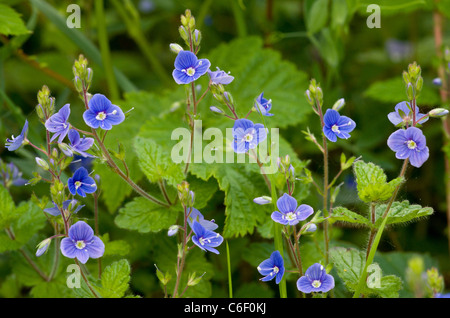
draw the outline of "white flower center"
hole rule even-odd
[[[209,239],[206,239],[202,237],[199,239],[199,241],[201,245],[205,245],[205,243],[207,244],[211,242]]]
[[[189,68],[185,70],[186,74],[189,76],[193,76],[195,73],[196,72],[194,68],[190,67]]]
[[[285,218],[289,221],[292,221],[296,219],[296,214],[293,212],[289,212],[285,214]]]
[[[332,129],[332,131],[336,133],[336,132],[339,133],[339,126],[337,125],[333,125],[331,129]]]
[[[273,267],[273,271],[276,275],[279,271],[279,268],[276,266]]]
[[[319,288],[320,287],[322,283],[321,284],[320,280],[315,280],[312,282],[312,286],[315,288]]]
[[[254,137],[253,134],[249,133],[245,135],[243,139],[245,140],[243,141],[250,142],[252,141]]]
[[[80,250],[84,248],[86,245],[84,241],[80,240],[81,241],[77,241],[75,245],[77,249],[81,249]]]
[[[418,145],[414,142],[416,141],[410,140],[408,141],[407,142],[407,147],[410,149],[415,149],[417,146]]]
[[[105,112],[99,112],[96,117],[97,120],[104,120],[106,117],[107,116]]]
[[[78,189],[82,184],[82,182],[80,181],[76,181],[75,184],[75,188]]]

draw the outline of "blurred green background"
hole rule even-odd
[[[66,12],[71,1],[15,0],[0,0],[0,5],[12,7],[22,18],[30,34],[0,34],[0,134],[3,138],[20,133],[25,117],[30,121],[30,140],[43,141],[43,127],[39,124],[34,109],[37,103],[36,94],[45,83],[56,97],[57,109],[65,104],[81,105],[72,85],[72,65],[81,53],[85,55],[94,71],[94,82],[90,91],[103,93],[116,101],[123,100],[128,92],[140,91],[169,96],[173,102],[183,99],[183,95],[170,96],[178,88],[171,76],[175,56],[169,49],[169,43],[181,43],[178,31],[180,16],[189,7],[202,33],[200,57],[204,58],[220,45],[251,36],[259,37],[265,48],[278,52],[283,60],[290,62],[299,70],[321,83],[327,107],[331,107],[338,98],[345,97],[346,105],[341,112],[355,120],[357,126],[349,142],[331,146],[331,164],[336,174],[341,151],[375,163],[384,168],[389,178],[396,178],[402,163],[386,145],[387,138],[395,130],[386,117],[397,103],[407,99],[401,73],[415,60],[421,67],[425,86],[418,102],[422,113],[438,106],[447,108],[432,80],[439,76],[439,66],[448,69],[442,58],[445,45],[450,44],[449,31],[450,1],[419,0],[415,1],[337,0],[298,1],[294,0],[176,0],[104,1],[104,25],[93,1],[75,1],[81,7],[81,28],[70,29],[64,24],[72,12]],[[446,285],[450,287],[450,267],[447,236],[446,170],[445,165],[443,121],[437,119],[428,121],[424,129],[431,156],[421,169],[408,169],[408,181],[399,196],[421,205],[433,207],[436,211],[431,217],[389,231],[380,247],[381,251],[419,252],[431,257],[445,277]],[[282,128],[282,136],[291,143],[300,160],[311,160],[308,168],[316,174],[321,174],[321,155],[301,131],[308,127],[319,137],[318,118],[311,112],[305,112],[300,124]],[[132,250],[130,258],[134,260],[131,285],[134,293],[148,297],[160,296],[153,273],[152,262],[145,254],[145,243],[138,250]],[[0,284],[4,297],[27,296],[29,287],[18,284],[18,288],[11,287],[10,257],[0,254]],[[34,169],[34,156],[29,149],[11,154],[0,144],[0,157],[6,162],[15,162],[26,178],[30,178]],[[115,211],[109,207],[109,213],[104,213],[101,226],[113,237],[126,240],[143,239],[140,235],[117,229],[114,224]],[[247,295],[245,288],[253,291],[258,275],[248,262],[241,261],[234,269],[241,278],[241,295]],[[342,192],[337,203],[356,208],[361,207],[352,184],[352,175],[350,171],[342,176],[348,186]],[[366,242],[366,232],[353,228],[341,228],[339,238],[363,247]],[[32,187],[13,188],[14,201],[28,200],[32,191],[43,196],[47,190],[46,185]],[[111,62],[117,72],[110,77],[102,46],[101,25],[106,27]],[[367,6],[373,3],[380,5],[380,28],[369,28]],[[223,267],[223,273],[217,275],[213,296],[226,296],[226,275]],[[223,195],[219,191],[210,204],[221,210]],[[273,296],[276,290],[269,285],[258,295]],[[320,202],[312,190],[307,200],[312,204]],[[304,86],[295,88],[300,97],[307,88],[307,81]],[[436,36],[442,36],[442,46],[436,46]],[[256,73],[251,76],[264,78],[265,74]],[[149,109],[155,107],[149,97]],[[105,203],[101,201],[101,209],[106,210]],[[251,92],[255,97],[261,92]]]

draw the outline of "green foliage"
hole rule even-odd
[[[360,199],[365,202],[387,201],[393,194],[395,190],[404,180],[404,178],[400,177],[387,182],[387,177],[382,168],[372,163],[366,163],[362,161],[358,161],[354,163],[354,172],[356,179],[358,194]]]
[[[365,254],[362,252],[352,248],[345,248],[337,247],[330,250],[330,256],[339,276],[343,281],[346,287],[351,291],[355,291],[357,285],[365,264]],[[362,294],[378,297],[389,298],[395,298],[400,297],[398,293],[402,286],[402,282],[399,277],[392,275],[382,276],[382,274],[376,271],[380,268],[375,264],[373,273],[368,270],[368,279],[369,283],[365,285]],[[377,275],[374,279],[379,279],[379,281],[374,281],[372,286],[370,283],[371,274]]]
[[[19,14],[12,8],[4,4],[0,4],[0,34],[7,35],[5,36],[12,35],[20,35],[29,33],[29,31],[26,27]]]
[[[433,214],[433,209],[429,207],[423,207],[419,205],[415,204],[410,204],[407,200],[400,202],[393,202],[393,203],[389,211],[388,217],[387,224],[404,223],[409,222],[416,219],[420,219],[429,216]],[[387,204],[381,204],[376,206],[375,212],[377,221],[376,222],[376,226],[379,226],[382,221],[381,218],[387,207]]]
[[[100,293],[103,298],[120,298],[124,296],[129,287],[130,275],[131,268],[129,262],[125,259],[121,260],[113,263],[105,268],[101,276],[101,284]]]

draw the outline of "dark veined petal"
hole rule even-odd
[[[276,222],[284,225],[288,224],[288,220],[283,216],[286,216],[282,213],[278,211],[274,211],[271,215],[272,220]]]
[[[172,73],[172,75],[176,83],[181,85],[182,84],[188,84],[195,80],[192,76],[187,75],[186,72],[181,71],[177,69],[174,69]]]
[[[196,79],[197,79],[205,74],[209,69],[211,65],[210,61],[207,59],[199,59],[197,63],[195,69],[195,73],[193,77]]]
[[[425,149],[419,150],[412,150],[409,157],[411,165],[417,168],[420,168],[423,164],[429,157],[429,148],[427,147],[423,148]]]
[[[407,138],[405,135],[405,130],[403,129],[398,129],[398,130],[392,133],[389,137],[387,141],[387,146],[388,144],[389,148],[395,152],[402,150],[406,147]]]
[[[93,111],[90,108],[83,113],[83,118],[86,124],[90,127],[96,129],[100,127],[100,125],[101,121],[96,119],[97,114]]]
[[[314,213],[314,211],[312,207],[308,205],[304,204],[301,204],[297,209],[296,211],[298,220],[302,221],[306,219]]]
[[[337,123],[340,117],[339,113],[336,110],[332,109],[327,109],[327,110],[324,116],[324,125],[330,128]]]
[[[195,54],[189,51],[184,50],[179,52],[176,58],[174,63],[175,69],[180,70],[180,71],[192,67],[193,69],[197,65],[198,59]]]
[[[89,253],[87,249],[86,248],[82,249],[77,249],[75,246],[76,250],[75,252],[76,254],[76,258],[83,264],[85,264],[89,259]]]
[[[75,258],[77,249],[74,242],[73,242],[71,238],[66,238],[68,237],[61,239],[60,247],[61,253],[66,257],[71,258]]]
[[[95,259],[103,256],[105,250],[105,246],[101,239],[96,236],[94,236],[93,240],[86,245],[86,248],[89,254],[89,257]]]
[[[87,242],[91,241],[92,240],[94,236],[94,232],[93,230],[86,222],[82,221],[78,221],[78,222],[72,225],[69,229],[69,236],[72,240],[76,241],[80,241],[81,240]]]
[[[288,194],[286,193],[284,193],[282,197],[277,200],[277,207],[281,213],[286,214],[284,213],[292,212],[296,211],[297,207],[297,200]]]
[[[335,142],[337,141],[337,137],[335,133],[332,131],[330,127],[324,126],[323,128],[323,132],[327,139],[331,141],[331,142]]]
[[[125,116],[122,110],[119,106],[111,104],[107,111],[107,116],[105,120],[109,121],[112,125],[117,125],[123,122],[125,118]]]
[[[106,112],[109,107],[110,107],[111,103],[111,102],[105,95],[101,94],[94,94],[91,98],[88,103],[89,107],[89,110],[96,114],[100,112]]]

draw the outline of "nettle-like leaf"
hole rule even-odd
[[[404,178],[399,177],[387,182],[387,177],[382,168],[372,163],[366,163],[362,161],[358,161],[354,163],[354,173],[356,178],[358,195],[361,200],[365,202],[375,202],[388,200],[393,194],[397,186],[404,182]]]
[[[388,217],[387,224],[403,223],[408,222],[429,216],[434,212],[433,208],[429,207],[423,207],[419,205],[415,204],[411,204],[406,200],[401,202],[393,202],[389,212]],[[379,226],[382,221],[381,217],[384,213],[387,207],[387,204],[380,204],[375,207],[376,219],[377,217],[375,226]]]
[[[166,208],[154,203],[143,197],[135,197],[132,201],[127,203],[124,207],[119,210],[119,213],[115,219],[115,222],[118,227],[131,230],[135,230],[142,233],[154,232],[158,232],[162,230],[167,229],[172,225],[176,223],[180,208],[176,207]]]
[[[103,298],[120,298],[124,296],[129,287],[130,275],[131,268],[129,262],[125,259],[121,260],[113,263],[105,268],[101,276],[101,284],[100,293]]]
[[[184,174],[182,165],[174,163],[171,158],[169,153],[166,153],[154,140],[138,137],[137,136],[134,143],[139,162],[139,166],[150,182],[156,183],[165,180],[169,184],[175,187],[182,182],[184,178]]]
[[[356,289],[365,266],[365,252],[352,248],[335,247],[330,250],[330,257],[333,264],[336,269],[339,276],[342,280],[347,288],[353,293]],[[372,296],[386,298],[398,298],[399,294],[398,293],[402,286],[402,282],[400,278],[394,275],[389,275],[383,276],[380,267],[375,263],[368,267],[367,282],[360,292],[367,296]]]
[[[19,13],[18,13],[12,8],[4,4],[0,4],[0,34],[8,36],[9,35],[20,35],[30,33],[30,31],[26,28],[25,24],[21,18]]]
[[[331,220],[333,221],[337,221],[349,223],[353,223],[357,225],[364,225],[370,227],[374,226],[372,224],[367,218],[344,207],[335,207],[332,211]]]

